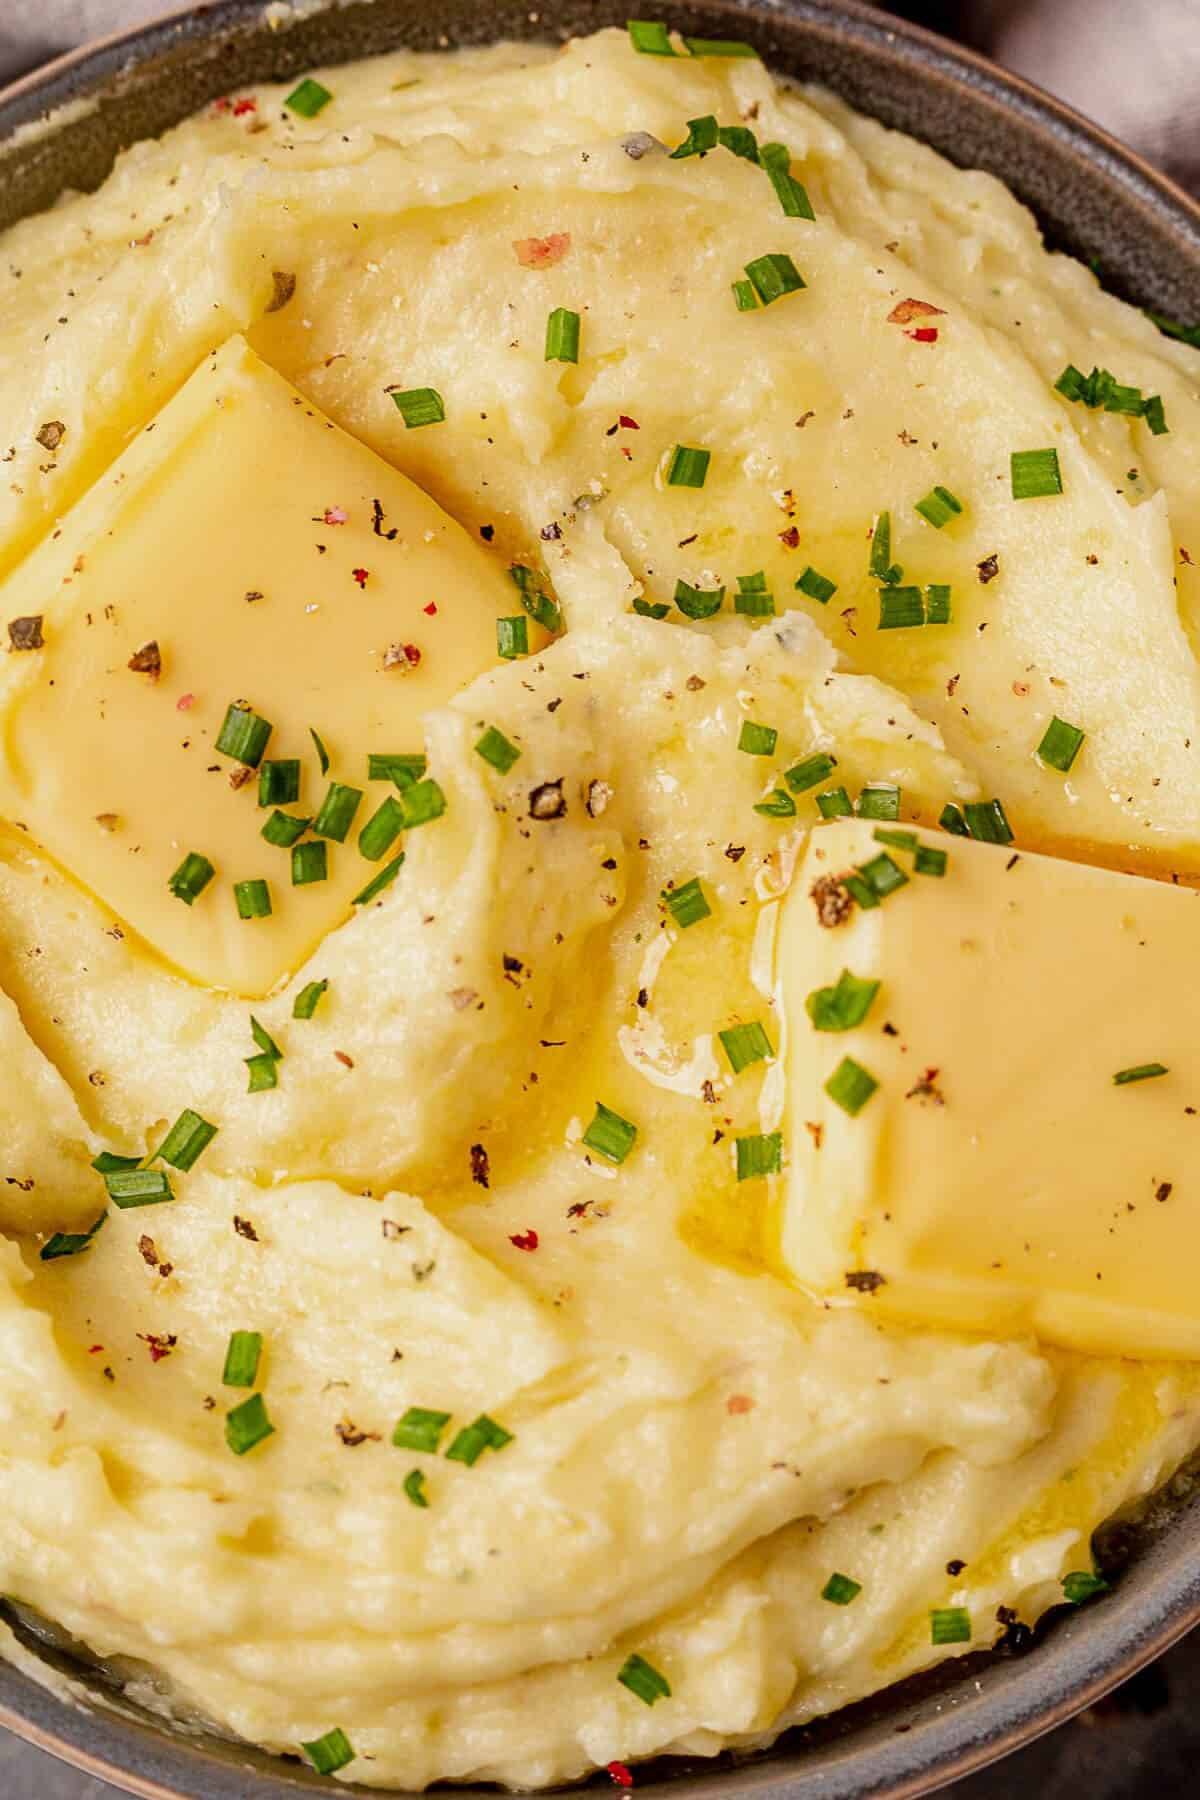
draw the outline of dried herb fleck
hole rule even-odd
[[[8,623],[10,646],[14,651],[30,651],[42,648],[44,644],[42,629],[44,615],[29,615],[12,619]]]

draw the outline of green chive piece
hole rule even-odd
[[[735,1138],[736,1174],[738,1182],[780,1173],[783,1165],[782,1150],[782,1134],[778,1131],[765,1134],[751,1134]]]
[[[791,154],[782,143],[768,143],[760,147],[759,159],[770,180],[785,215],[812,221],[815,217],[806,189],[791,173]]]
[[[1002,805],[998,798],[986,802],[968,803],[963,808],[964,821],[970,836],[980,841],[1002,844],[1013,842],[1013,834]]]
[[[936,484],[927,495],[915,504],[915,510],[935,528],[941,531],[953,518],[963,514],[963,504],[949,489]]]
[[[935,1646],[971,1642],[972,1628],[969,1611],[963,1607],[950,1607],[930,1610],[931,1641]]]
[[[310,736],[317,753],[320,771],[323,777],[327,773],[330,766],[330,759],[327,748],[322,739],[315,729],[310,727]]]
[[[108,1195],[119,1208],[126,1209],[166,1202],[175,1198],[167,1173],[161,1170],[147,1169],[110,1171],[104,1178]]]
[[[404,422],[406,429],[412,429],[444,421],[446,415],[442,397],[438,391],[429,387],[392,392],[392,399]]]
[[[1166,421],[1163,403],[1160,396],[1152,395],[1143,400],[1142,415],[1153,435],[1165,435],[1169,429]]]
[[[632,603],[634,612],[641,616],[653,619],[660,620],[666,617],[670,610],[669,603],[650,603],[639,597],[635,597]]]
[[[404,811],[398,800],[389,794],[360,831],[358,839],[358,848],[363,857],[372,861],[378,861],[386,854],[404,827]]]
[[[1114,1085],[1119,1086],[1127,1085],[1149,1079],[1159,1078],[1168,1074],[1168,1068],[1159,1062],[1152,1062],[1123,1069],[1115,1073],[1112,1078]]]
[[[394,1428],[392,1440],[394,1446],[432,1454],[437,1452],[443,1434],[452,1416],[448,1413],[414,1406],[409,1408]]]
[[[252,1093],[275,1088],[278,1084],[277,1058],[265,1053],[261,1053],[252,1057],[244,1059],[249,1075],[247,1092]]]
[[[842,877],[842,884],[858,906],[864,910],[876,909],[880,904],[880,898],[860,875],[852,872]]]
[[[882,852],[864,864],[859,866],[857,873],[877,899],[881,901],[907,883],[909,878],[895,861],[886,852]]]
[[[549,632],[555,634],[562,630],[562,618],[560,610],[554,601],[544,590],[544,577],[535,570],[523,564],[516,563],[510,566],[508,573],[518,589],[524,610]]]
[[[1100,1593],[1108,1591],[1109,1584],[1102,1576],[1095,1572],[1083,1571],[1071,1571],[1060,1579],[1065,1599],[1072,1604],[1078,1605]]]
[[[1200,347],[1200,325],[1187,325],[1149,309],[1143,309],[1145,314],[1162,334],[1178,339],[1194,347]]]
[[[697,57],[742,58],[758,59],[759,54],[753,46],[743,41],[684,36],[683,40],[690,54]]]
[[[335,1728],[316,1741],[301,1744],[301,1749],[316,1772],[322,1775],[329,1775],[347,1766],[356,1759],[356,1753],[345,1733],[339,1728]]]
[[[742,721],[738,742],[738,750],[751,755],[770,756],[774,754],[778,736],[777,729],[747,719]]]
[[[329,984],[327,978],[310,982],[301,990],[294,1000],[292,1017],[301,1020],[308,1020],[313,1017],[321,1000],[328,988]]]
[[[951,587],[946,584],[933,584],[925,588],[925,621],[927,625],[947,624],[951,622]]]
[[[921,590],[915,586],[885,586],[880,587],[878,629],[883,630],[909,628],[923,626],[925,622],[924,602]]]
[[[251,1034],[254,1042],[259,1050],[277,1060],[282,1060],[283,1052],[271,1035],[253,1014],[250,1018]]]
[[[914,873],[940,878],[944,877],[948,861],[947,852],[932,846],[918,845],[914,858]]]
[[[92,1168],[103,1175],[114,1171],[141,1168],[142,1158],[134,1156],[128,1157],[107,1151],[101,1151],[91,1162]]]
[[[737,587],[744,592],[755,592],[766,591],[767,583],[764,569],[750,574],[737,576]]]
[[[717,121],[713,115],[708,115],[688,121],[688,134],[684,141],[671,152],[672,159],[682,159],[697,155],[703,156],[717,147],[719,139]]]
[[[352,899],[352,905],[359,906],[369,904],[394,881],[405,860],[405,853],[402,851],[379,871]]]
[[[637,1137],[636,1126],[597,1100],[595,1113],[581,1140],[586,1147],[613,1164],[619,1165],[624,1162],[633,1148]]]
[[[895,585],[901,581],[903,572],[900,566],[891,562],[891,520],[890,511],[884,510],[877,514],[872,532],[868,566],[868,572],[871,577],[888,586]]]
[[[497,619],[496,624],[498,654],[502,658],[510,660],[526,656],[529,650],[528,635],[528,622],[524,614],[512,617],[502,617]]]
[[[670,914],[675,925],[681,929],[689,928],[710,915],[712,909],[702,887],[699,877],[694,877],[681,885],[662,891],[660,897]]]
[[[755,1062],[773,1057],[775,1052],[762,1022],[754,1021],[721,1030],[718,1035],[735,1075]]]
[[[109,1216],[105,1210],[88,1230],[82,1233],[54,1233],[42,1247],[39,1253],[40,1259],[47,1262],[79,1254],[86,1250]]]
[[[260,1332],[246,1330],[236,1330],[231,1333],[227,1349],[222,1378],[223,1385],[239,1388],[252,1388],[257,1378],[263,1340]]]
[[[704,488],[712,454],[706,449],[677,444],[672,451],[666,474],[667,485]]]
[[[968,828],[961,809],[953,803],[947,803],[939,818],[939,823],[942,828],[953,835],[966,837],[970,835]]]
[[[837,591],[837,583],[822,575],[811,566],[806,567],[794,584],[795,589],[823,605],[827,603]]]
[[[806,285],[790,256],[784,253],[769,253],[745,264],[745,272],[763,305],[768,305],[790,293],[802,290]]]
[[[827,1032],[839,1032],[856,1028],[866,1019],[880,988],[879,980],[863,980],[843,968],[836,985],[813,990],[806,998],[806,1009],[815,1030]]]
[[[734,595],[734,609],[736,614],[752,617],[767,617],[774,616],[776,610],[774,597],[771,593],[755,589],[741,589]]]
[[[213,878],[215,874],[214,866],[208,858],[198,853],[189,852],[171,876],[167,884],[170,892],[190,906]]]
[[[849,1605],[862,1592],[862,1584],[842,1574],[836,1572],[831,1574],[821,1592],[821,1598],[829,1603],[841,1606]]]
[[[291,852],[291,879],[293,885],[304,885],[326,880],[328,875],[327,856],[327,844],[323,841],[308,841],[294,845]]]
[[[216,1135],[218,1128],[189,1107],[180,1114],[155,1154],[156,1159],[161,1159],[182,1172],[189,1171],[203,1151]]]
[[[633,50],[643,54],[673,56],[677,53],[671,44],[667,27],[662,22],[654,22],[630,20],[628,24],[628,31]]]
[[[1068,364],[1054,385],[1056,391],[1072,402],[1084,400],[1087,392],[1087,380],[1079,369],[1072,364]]]
[[[858,817],[886,822],[898,820],[900,816],[901,792],[898,787],[884,785],[864,786],[855,804],[855,812]]]
[[[238,916],[244,920],[270,916],[272,912],[272,905],[268,883],[260,878],[233,883],[233,890]]]
[[[1143,400],[1140,388],[1120,384],[1113,381],[1105,401],[1105,410],[1111,413],[1122,414],[1133,417],[1142,417]]]
[[[1064,492],[1057,450],[1053,448],[1013,452],[1010,459],[1011,471],[1011,492],[1014,500],[1057,495]]]
[[[314,78],[306,78],[285,98],[283,105],[299,116],[309,119],[316,117],[333,99],[333,94]]]
[[[580,314],[565,308],[560,307],[551,311],[547,321],[544,360],[577,364],[579,359],[580,327]]]
[[[447,1460],[458,1461],[472,1467],[486,1450],[499,1451],[515,1440],[512,1435],[486,1415],[480,1415],[473,1423],[458,1432],[445,1453]]]
[[[216,750],[249,767],[258,767],[273,729],[272,725],[243,703],[235,702],[230,704],[215,742]]]
[[[754,810],[761,815],[768,817],[795,817],[797,812],[795,801],[785,790],[776,788],[762,801],[755,803]]]
[[[488,726],[474,746],[476,753],[500,774],[507,774],[520,757],[522,751],[494,726]]]
[[[826,819],[853,815],[853,808],[847,790],[843,787],[838,787],[816,795],[816,803],[821,816]]]
[[[617,1680],[646,1705],[653,1707],[659,1700],[671,1697],[672,1689],[667,1679],[662,1673],[639,1654],[635,1653],[627,1657],[617,1675]]]
[[[1069,772],[1085,739],[1084,731],[1060,719],[1057,715],[1052,718],[1038,746],[1036,753],[1042,762],[1063,773]]]
[[[784,772],[784,780],[793,793],[806,792],[824,780],[837,767],[837,757],[829,753],[819,752],[811,755]]]
[[[681,578],[677,580],[674,596],[675,606],[688,617],[694,619],[705,619],[715,615],[721,608],[725,595],[725,588],[705,589],[695,588]]]
[[[755,134],[748,128],[742,125],[720,126],[718,132],[718,144],[735,156],[756,164],[758,160],[758,148]]]
[[[878,1081],[853,1058],[845,1056],[824,1085],[824,1091],[835,1103],[851,1117],[857,1116],[878,1088]]]
[[[406,831],[436,819],[444,814],[446,807],[445,794],[437,782],[431,778],[425,778],[403,792],[402,799],[403,824]]]
[[[758,309],[758,300],[753,285],[749,280],[739,279],[731,284],[737,312],[747,312]]]
[[[331,783],[312,825],[312,830],[315,837],[330,839],[337,842],[344,842],[353,819],[363,797],[362,790],[335,781]]]
[[[906,830],[894,830],[878,827],[873,834],[873,840],[892,848],[914,853],[918,846],[918,840],[914,832]]]
[[[311,818],[299,818],[276,809],[262,826],[261,835],[272,846],[289,848],[294,845],[311,825]]]
[[[425,774],[427,763],[424,755],[407,753],[370,753],[368,757],[368,779],[372,781],[379,780],[391,780],[398,789],[410,787]]]
[[[259,765],[258,806],[284,806],[295,802],[299,796],[301,765],[299,759],[283,759],[271,761],[264,761]]]
[[[423,1509],[428,1508],[429,1501],[425,1491],[425,1474],[422,1470],[415,1468],[408,1473],[402,1485],[405,1495],[413,1505]]]

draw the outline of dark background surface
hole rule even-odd
[[[889,9],[963,42],[1061,96],[1138,150],[1194,192],[1200,192],[1200,0],[932,0],[902,0]],[[948,1800],[1142,1800],[1200,1800],[1200,1636],[1198,1632],[1105,1701],[1038,1743],[944,1792]],[[0,82],[94,36],[169,11],[169,0],[0,0]],[[116,1789],[65,1767],[0,1732],[0,1800],[117,1800]]]

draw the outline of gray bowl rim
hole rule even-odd
[[[920,1676],[816,1725],[834,1727],[821,1750],[788,1752],[788,1737],[766,1752],[745,1758],[687,1759],[688,1772],[637,1780],[636,1792],[647,1800],[915,1800],[977,1771],[1068,1721],[1160,1656],[1200,1621],[1200,1487],[1197,1481],[1170,1516],[1159,1513],[1146,1528],[1127,1573],[1099,1603],[1054,1613],[1034,1652],[1009,1661],[986,1651],[940,1667],[931,1686]],[[114,1700],[91,1706],[74,1681],[69,1698],[0,1657],[0,1725],[38,1749],[141,1800],[287,1800],[287,1796],[337,1792],[383,1800],[400,1792],[324,1781],[301,1766],[237,1744],[171,1728]],[[1184,239],[1200,264],[1200,203],[1111,134],[1035,84],[910,21],[881,13],[863,0],[732,0],[751,24],[825,27],[862,41],[884,42],[899,61],[917,63],[1053,134],[1067,150],[1083,156]],[[265,19],[267,0],[202,0],[69,51],[0,88],[0,160],[14,133],[73,103],[118,87],[130,69],[189,35],[205,40]],[[872,1735],[860,1744],[854,1723],[842,1735],[837,1722],[871,1710],[885,1712],[886,1736],[871,1722]],[[441,1785],[441,1800],[480,1800],[487,1788]],[[671,4],[628,9],[671,14]],[[336,11],[340,0],[322,0],[325,10]]]

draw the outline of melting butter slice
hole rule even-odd
[[[930,832],[915,838],[948,854],[944,878],[915,873],[913,854],[879,843],[869,823],[845,821],[816,831],[782,912],[776,968],[786,1030],[788,1170],[782,1257],[800,1283],[915,1322],[992,1332],[1034,1332],[1046,1340],[1096,1353],[1200,1357],[1200,1035],[1192,993],[1200,946],[1200,892]],[[909,876],[908,883],[839,925],[821,925],[811,893],[815,881],[859,867],[883,851]],[[843,969],[881,985],[866,1017],[851,1030],[816,1030],[805,1006],[810,992],[836,984]],[[856,1115],[847,1114],[824,1090],[844,1056],[879,1082]],[[1116,1074],[1156,1063],[1168,1073],[1116,1085]]]
[[[321,414],[236,337],[211,356],[0,590],[0,623],[40,615],[45,646],[0,657],[0,808],[166,959],[199,982],[258,996],[302,963],[380,866],[357,848],[358,831],[394,787],[367,779],[367,753],[421,753],[423,716],[497,660],[495,618],[520,610],[508,576],[428,495]],[[314,816],[331,779],[364,791],[346,841],[327,843],[328,880],[292,886],[290,851],[262,840],[257,770],[238,787],[240,765],[214,749],[228,705],[242,699],[273,725],[265,759],[301,759],[300,792],[289,814]],[[190,907],[168,891],[168,880],[189,851],[209,858],[216,875]],[[235,907],[233,883],[262,879],[269,883],[272,916],[243,920]],[[158,646],[161,674],[128,667],[150,643]],[[309,728],[317,730],[332,761],[323,778]]]

